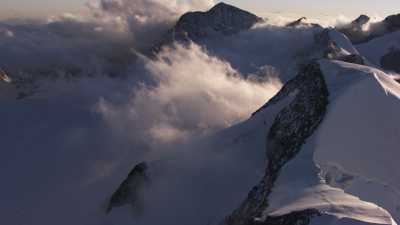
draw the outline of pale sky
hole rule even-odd
[[[321,0],[225,0],[225,2],[251,11],[261,16],[271,13],[286,13],[302,15],[311,17],[321,15],[330,15],[334,16],[339,15],[356,16],[362,13],[374,16],[374,15],[385,16],[389,14],[400,13],[400,0],[335,0],[331,1]],[[55,15],[64,12],[76,12],[83,10],[86,0],[0,0],[0,18],[27,16],[41,16]]]

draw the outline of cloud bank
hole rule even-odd
[[[183,139],[194,134],[206,133],[228,127],[246,118],[256,109],[263,104],[279,90],[281,83],[275,74],[262,74],[269,79],[261,82],[248,78],[244,78],[225,61],[208,55],[202,48],[193,43],[187,47],[177,45],[173,48],[166,48],[153,60],[145,59],[145,66],[156,83],[155,87],[142,85],[135,89],[128,104],[122,106],[113,104],[104,100],[99,103],[98,108],[110,125],[122,125],[121,130],[138,130],[145,131],[146,140],[154,140],[159,143]]]

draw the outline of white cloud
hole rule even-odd
[[[107,121],[112,125],[126,127],[118,130],[132,130],[144,132],[144,136],[149,137],[154,141],[178,140],[187,138],[192,134],[206,133],[230,126],[248,117],[255,110],[262,105],[278,91],[281,85],[278,79],[274,79],[275,74],[269,74],[271,79],[261,82],[257,82],[250,79],[245,79],[225,61],[208,55],[199,45],[192,44],[188,47],[177,45],[172,48],[167,48],[162,51],[155,60],[146,59],[145,66],[157,84],[152,86],[141,86],[135,89],[128,105],[114,105],[110,102],[101,101],[98,108],[104,115]],[[122,122],[130,120],[130,123]]]

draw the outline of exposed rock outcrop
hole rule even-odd
[[[359,44],[367,42],[375,38],[383,36],[389,33],[395,32],[400,30],[400,14],[395,14],[397,15],[392,15],[387,17],[382,21],[377,23],[370,23],[370,18],[366,15],[362,15],[353,21],[349,24],[345,26],[336,28],[343,33],[355,44]],[[366,30],[365,27],[369,22],[370,26]]]
[[[286,163],[296,156],[307,139],[315,130],[319,125],[324,117],[328,103],[328,91],[321,71],[317,62],[313,62],[303,67],[298,76],[286,84],[279,93],[266,104],[263,108],[276,103],[289,94],[295,94],[296,96],[293,101],[278,114],[274,122],[267,135],[267,155],[268,163],[264,177],[261,181],[249,194],[247,198],[238,209],[225,219],[224,225],[232,225],[267,224],[267,221],[279,222],[275,224],[308,224],[299,222],[303,221],[307,222],[314,214],[302,214],[298,217],[291,215],[286,215],[279,218],[269,218],[265,221],[258,221],[264,211],[268,206],[268,198],[272,190],[281,170]],[[293,221],[293,218],[301,218],[301,220]]]
[[[358,44],[356,43],[361,43],[366,41],[369,40],[369,36],[363,29],[365,25],[367,25],[371,18],[365,15],[360,15],[359,17],[346,26],[337,28],[340,32],[344,33],[352,42],[353,43]]]
[[[122,207],[120,206],[130,205],[135,208],[140,208],[143,203],[142,193],[143,189],[149,184],[150,180],[148,173],[148,164],[144,162],[135,166],[128,176],[121,184],[111,197],[109,202],[107,206],[107,213],[111,212],[112,209],[116,207]]]
[[[304,21],[308,18],[305,17],[302,17],[297,20],[292,22],[291,22],[287,24],[286,23],[286,27],[296,27],[302,25],[306,24],[305,23]]]
[[[318,46],[318,50],[322,52],[322,58],[332,59],[347,62],[356,64],[365,65],[365,60],[352,45],[352,44],[347,38],[347,37],[340,33],[335,30],[329,29],[325,29],[321,32],[316,34],[314,38],[316,43]],[[332,36],[336,36],[336,41]],[[340,46],[344,44],[348,46]]]
[[[394,71],[398,73],[400,73],[400,49],[393,48],[395,49],[392,49],[386,54],[382,57],[380,61],[382,68],[384,68],[386,70]]]
[[[318,46],[318,50],[322,51],[322,57],[330,59],[335,59],[341,57],[345,55],[338,45],[334,42],[330,36],[331,29],[325,29],[321,32],[316,34],[314,37],[315,42]]]
[[[257,23],[263,22],[263,19],[253,14],[230,5],[223,3],[219,3],[207,12],[190,12],[183,15],[178,21],[172,30],[168,34],[167,42],[176,40],[181,41],[190,40],[195,41],[215,35],[231,35],[249,29]]]
[[[7,83],[11,83],[12,81],[12,79],[7,75],[5,71],[0,68],[0,81],[3,81]]]
[[[399,31],[400,29],[400,14],[395,14],[397,15],[393,15],[386,17],[384,21],[382,22],[385,24],[387,31],[392,32]]]
[[[322,28],[319,24],[311,23],[306,22],[307,18],[306,17],[302,17],[297,20],[292,22],[291,22],[287,24],[286,23],[286,27],[290,27],[294,28],[298,27],[307,26],[318,27]]]
[[[370,21],[370,17],[369,17],[366,15],[360,15],[358,18],[353,21],[352,21],[351,25],[357,29],[360,29]]]

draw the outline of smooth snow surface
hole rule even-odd
[[[346,76],[353,77],[359,74],[364,77],[335,98],[331,99],[328,114],[318,133],[315,145],[315,159],[318,164],[325,165],[334,165],[338,166],[347,173],[353,174],[361,178],[349,181],[345,190],[365,200],[374,202],[388,210],[396,220],[400,220],[399,203],[400,175],[394,171],[398,171],[398,160],[400,156],[399,148],[400,142],[400,129],[397,120],[400,110],[399,97],[400,85],[388,75],[378,70],[363,66],[359,66],[345,63],[333,62],[335,63],[325,63],[323,67],[330,87],[335,88],[335,83],[328,80],[334,77]],[[365,181],[361,186],[360,179]]]
[[[393,95],[398,93],[400,86],[384,73],[367,67],[335,61],[322,60],[320,62],[330,94],[330,101],[327,116],[318,130],[306,143],[299,154],[284,167],[269,199],[269,206],[263,216],[278,216],[307,209],[318,209],[326,214],[335,216],[339,218],[347,218],[368,223],[385,224],[396,224],[392,218],[391,213],[395,220],[399,219],[394,203],[397,199],[399,183],[398,178],[395,174],[399,152],[397,147],[400,143],[400,139],[395,137],[400,134],[397,124],[393,123],[400,112],[399,99]],[[373,188],[374,182],[366,183],[358,189],[352,189],[347,193],[341,189],[332,187],[319,174],[319,169],[314,161],[321,165],[334,164],[361,175],[387,184],[394,191],[390,192]],[[393,198],[379,198],[391,193]],[[375,102],[372,109],[370,102]],[[378,195],[376,191],[382,191]]]
[[[322,184],[304,189],[299,192],[295,191],[299,196],[290,196],[294,199],[285,199],[286,201],[282,200],[282,204],[284,207],[276,209],[268,214],[270,216],[280,216],[288,214],[292,212],[301,211],[308,209],[316,209],[326,214],[335,216],[338,218],[348,218],[368,223],[383,224],[390,224],[395,225],[389,213],[385,210],[372,203],[365,202],[351,195],[344,193],[342,189],[333,188],[327,185]]]

